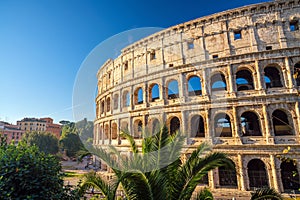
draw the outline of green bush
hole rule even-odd
[[[42,152],[35,146],[29,146],[22,142],[15,146],[12,144],[7,145],[2,139],[0,150],[0,199],[13,199],[17,200],[30,199],[76,199],[72,194],[72,190],[64,188],[61,170],[61,166],[58,160],[52,155]]]

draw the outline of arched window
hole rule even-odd
[[[152,124],[152,133],[153,135],[157,133],[158,132],[160,128],[160,124],[158,120],[159,119],[154,118],[156,119],[153,119]]]
[[[155,84],[151,86],[150,89],[150,96],[149,94],[150,98],[150,101],[153,102],[158,99],[160,98],[159,95],[159,88],[158,84]]]
[[[300,187],[300,183],[299,174],[297,168],[297,166],[291,161],[289,162],[285,161],[281,163],[280,169],[281,167],[281,178],[283,186],[285,192],[289,192],[292,190],[293,190],[297,191]]]
[[[111,102],[110,97],[108,97],[107,100],[107,105],[106,103],[107,107],[107,110],[105,111],[110,112]]]
[[[173,117],[170,121],[170,125],[169,129],[170,127],[169,131],[170,129],[170,134],[172,134],[176,132],[177,131],[179,131],[180,127],[180,121],[177,117]]]
[[[254,159],[250,161],[247,166],[248,170],[249,185],[251,189],[258,188],[268,187],[269,186],[268,182],[268,178],[266,169],[265,165],[261,160],[257,159]]]
[[[179,97],[178,82],[175,80],[173,80],[169,82],[167,90],[168,95],[168,99],[175,99]]]
[[[112,129],[111,127],[112,135],[112,139],[117,139],[117,124],[116,123],[112,123]]]
[[[144,103],[143,102],[143,90],[141,87],[137,89],[134,94],[134,101],[135,105],[140,104]]]
[[[189,78],[188,83],[188,95],[191,96],[197,96],[202,95],[202,91],[201,82],[200,78],[197,76],[193,76]]]
[[[235,164],[231,161],[234,167],[234,169],[224,168],[226,167],[220,167],[218,168],[219,176],[219,182],[220,186],[231,187],[237,187],[237,176],[235,166]]]
[[[227,86],[225,76],[221,73],[220,73],[213,75],[211,78],[211,91],[225,91],[227,90]]]
[[[300,63],[296,63],[294,66],[294,72],[293,76],[296,81],[296,85],[299,86],[300,86]]]
[[[101,101],[101,114],[103,114],[105,109],[105,102],[103,101]]]
[[[248,90],[252,90],[254,89],[252,73],[248,70],[241,70],[236,73],[236,79],[237,91]]]
[[[191,137],[205,137],[205,134],[204,121],[202,117],[203,116],[197,115],[196,115],[192,117],[191,122],[191,127],[190,125],[191,131]]]
[[[141,138],[142,134],[143,126],[143,124],[141,120],[136,120],[134,124],[134,138],[139,139],[137,138]]]
[[[266,67],[264,70],[266,86],[266,88],[281,87],[283,87],[283,85],[281,81],[281,74],[277,68],[275,67],[269,66],[271,67]],[[270,79],[270,83],[268,83],[269,81]]]
[[[280,110],[275,110],[272,114],[272,119],[274,130],[275,136],[286,135],[292,135],[292,127],[290,125],[289,120],[287,115],[284,111]]]
[[[114,98],[113,96],[114,100],[113,98],[114,106],[113,104],[114,109],[118,109],[118,107],[119,95],[118,94],[114,94]]]
[[[104,139],[109,139],[110,138],[109,131],[109,126],[106,124],[104,127]]]
[[[129,107],[130,105],[130,95],[128,91],[125,91],[123,94],[123,106],[125,107]]]
[[[214,119],[215,132],[215,136],[218,137],[232,137],[231,126],[230,118],[227,114],[223,113],[220,113],[216,115]]]
[[[258,117],[254,112],[246,111],[248,112],[244,112],[241,116],[241,120],[242,134],[244,136],[259,136],[263,135],[261,133],[260,122]]]
[[[100,126],[99,131],[99,140],[102,140],[103,128],[104,127]]]

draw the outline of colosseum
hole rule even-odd
[[[165,123],[171,132],[179,130],[189,135],[185,145],[191,150],[202,142],[208,142],[213,145],[213,150],[225,152],[229,155],[235,165],[235,170],[220,168],[210,172],[206,178],[198,185],[208,186],[215,193],[239,194],[246,193],[256,188],[267,186],[288,194],[299,191],[299,175],[293,176],[294,171],[300,172],[300,108],[299,104],[300,80],[300,32],[299,28],[300,10],[300,0],[276,0],[275,1],[246,6],[203,17],[170,27],[140,40],[124,48],[116,59],[107,60],[97,73],[98,83],[98,94],[96,98],[96,112],[94,142],[94,146],[114,145],[124,152],[128,151],[128,143],[118,135],[122,129],[128,129],[137,141],[143,137],[142,131],[146,126],[153,130],[161,122]],[[294,163],[278,158],[282,155],[293,159]]]

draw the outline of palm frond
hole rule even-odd
[[[275,189],[271,188],[260,188],[256,190],[251,194],[251,199],[249,200],[281,200],[283,199],[280,193],[278,193]]]
[[[134,139],[130,134],[128,131],[124,130],[122,130],[120,136],[123,137],[124,137],[129,141],[132,152],[136,154],[138,153],[138,147],[137,147]]]
[[[196,196],[196,200],[212,200],[214,199],[212,194],[209,189],[205,188],[204,189],[197,193]]]

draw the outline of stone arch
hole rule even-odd
[[[114,94],[113,99],[113,107],[114,109],[118,109],[119,95],[120,94]]]
[[[294,65],[293,74],[293,78],[295,79],[296,85],[296,86],[300,86],[300,62],[298,62]]]
[[[191,137],[205,137],[205,126],[203,117],[200,115],[195,115],[191,118],[190,123]]]
[[[170,134],[176,133],[175,132],[180,130],[180,124],[181,126],[180,121],[180,119],[178,117],[174,116],[175,117],[171,117],[169,121],[169,128]]]
[[[153,135],[157,133],[158,132],[160,128],[160,124],[158,119],[156,118],[154,118],[150,121],[152,121],[151,124],[151,131]]]
[[[143,124],[142,120],[138,119],[136,121],[135,119],[134,126],[134,138],[138,139],[142,138]]]
[[[232,137],[231,122],[229,115],[228,115],[225,113],[219,113],[215,115],[214,120],[215,136],[218,137]]]
[[[130,93],[128,91],[124,91],[122,97],[123,108],[124,107],[129,107],[130,105]]]
[[[115,123],[112,123],[111,128],[111,139],[115,139],[114,140],[118,138],[118,128],[117,123],[113,122]]]
[[[110,138],[109,131],[109,126],[110,125],[106,124],[104,126],[104,139],[109,139]]]
[[[248,69],[240,69],[236,74],[236,79],[237,91],[248,90],[253,90],[254,88],[252,72]]]
[[[222,72],[218,72],[211,76],[211,82],[210,87],[212,92],[217,91],[227,91],[227,84],[225,76]]]
[[[170,80],[167,84],[166,92],[168,99],[174,99],[179,98],[179,90],[178,81],[174,79]]]
[[[143,104],[144,101],[143,96],[143,91],[142,87],[139,87],[135,90],[134,95],[134,103],[135,105],[142,104]]]
[[[103,99],[101,102],[100,110],[101,112],[99,113],[103,114],[105,111],[105,102]]]
[[[260,120],[258,116],[255,112],[251,111],[246,111],[242,113],[240,121],[241,125],[241,131],[243,136],[262,136],[261,128],[261,124]]]
[[[266,166],[262,160],[258,159],[253,159],[249,161],[247,165],[247,169],[249,181],[249,185],[250,189],[266,187],[269,187],[267,170]]]
[[[156,100],[160,99],[160,89],[158,84],[156,83],[152,84],[151,84],[149,88],[149,101],[152,102],[156,101]]]
[[[106,102],[106,112],[110,112],[111,108],[111,101],[110,97],[107,97]]]
[[[237,177],[236,168],[234,163],[231,159],[231,162],[234,167],[234,169],[230,169],[223,166],[218,168],[219,180],[219,185],[222,187],[232,187],[237,188]]]
[[[288,111],[280,109],[277,109],[272,112],[272,120],[274,132],[275,136],[288,135],[292,135],[293,133],[292,129],[293,129],[291,125],[292,124],[290,121],[287,113]]]
[[[269,65],[264,68],[264,78],[266,86],[266,88],[270,88],[283,87],[283,76],[281,71],[282,70],[277,68],[280,68],[276,65]]]
[[[201,96],[202,94],[202,89],[201,80],[199,76],[195,75],[188,77],[188,95],[191,96]]]
[[[281,172],[281,179],[283,187],[285,192],[290,192],[291,190],[295,190],[297,191],[300,187],[300,183],[299,174],[297,169],[297,165],[295,164],[291,161],[283,161],[280,166]]]

